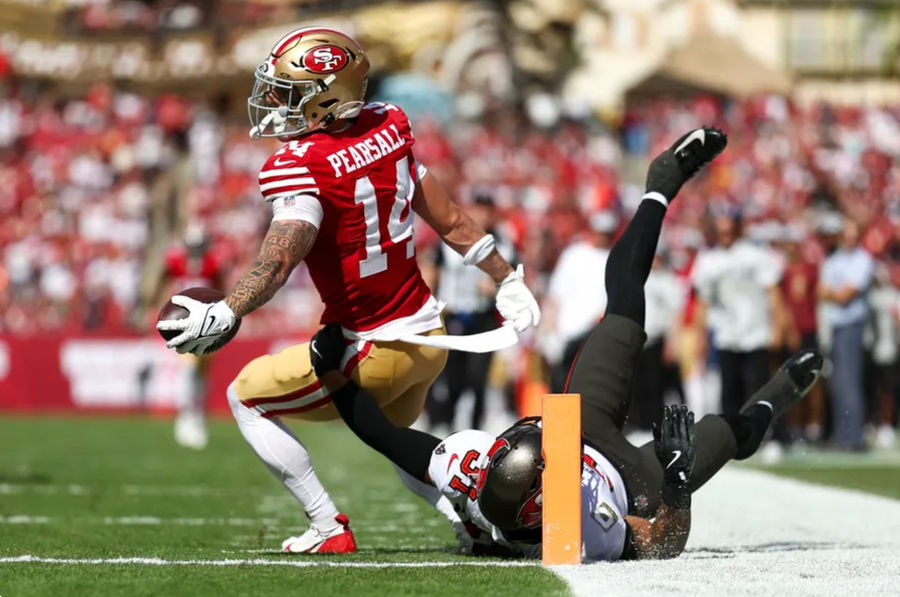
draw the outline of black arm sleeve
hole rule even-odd
[[[433,450],[438,446],[441,440],[429,434],[411,429],[396,426],[388,419],[372,397],[352,381],[330,395],[340,415],[349,428],[366,444],[382,454],[413,477],[424,482]]]
[[[650,199],[644,199],[639,205],[638,209],[624,232],[612,248],[606,265],[605,284],[608,297],[607,312],[629,318],[643,328],[645,315],[644,285],[650,273],[666,209],[660,202]]]

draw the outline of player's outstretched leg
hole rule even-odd
[[[691,492],[695,491],[701,487],[732,459],[744,459],[756,452],[771,425],[772,421],[807,394],[820,376],[823,360],[819,354],[810,350],[803,350],[792,356],[763,388],[753,395],[739,414],[731,415],[707,415],[695,425],[695,461],[691,481]],[[639,499],[633,500],[632,512],[641,515],[654,512],[658,504],[658,494],[662,484],[662,470],[655,456],[653,441],[640,447],[641,463],[637,466],[639,483],[634,482],[628,487]]]
[[[674,200],[681,187],[705,165],[723,151],[727,144],[727,136],[715,128],[698,128],[686,134],[654,159],[648,169],[646,192],[635,213],[622,235],[611,249],[605,270],[605,284],[608,300],[605,318],[592,330],[575,360],[565,390],[582,395],[582,425],[585,435],[599,445],[610,436],[606,423],[612,421],[616,430],[622,430],[629,407],[630,385],[636,362],[646,338],[644,333],[645,307],[644,286],[650,274],[660,233],[669,203]]]
[[[356,551],[356,543],[346,515],[339,513],[313,469],[309,454],[304,445],[276,415],[268,418],[241,403],[233,383],[227,390],[228,400],[239,429],[256,454],[285,487],[302,505],[306,514],[310,519],[310,528],[301,535],[290,537],[282,543],[282,549],[292,553],[352,553]]]
[[[729,417],[729,422],[735,428],[738,447],[735,459],[746,459],[758,449],[771,423],[807,394],[819,378],[823,364],[823,357],[816,351],[806,349],[796,353],[786,361],[772,378],[748,400],[737,417]]]

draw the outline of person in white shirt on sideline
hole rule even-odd
[[[873,428],[875,446],[884,449],[892,448],[896,439],[894,424],[898,394],[898,346],[900,346],[900,329],[898,325],[897,311],[900,306],[900,290],[891,283],[890,274],[886,263],[878,263],[873,281],[873,287],[869,294],[870,309],[872,314],[866,340],[871,360],[872,374],[866,376],[870,382],[866,394],[870,400],[867,421]]]
[[[592,214],[589,220],[590,232],[585,238],[570,245],[561,253],[550,279],[544,310],[547,328],[553,330],[557,346],[563,347],[561,357],[548,359],[555,363],[551,381],[551,389],[556,392],[561,391],[578,350],[589,332],[606,311],[607,295],[603,282],[610,246],[620,223],[617,216],[608,210]]]
[[[765,383],[769,376],[769,350],[776,342],[782,326],[783,308],[779,284],[782,273],[781,263],[770,249],[755,245],[742,237],[740,217],[735,213],[717,215],[713,221],[717,245],[699,255],[692,274],[692,282],[698,293],[697,320],[701,330],[705,324],[711,332],[718,355],[721,377],[721,409],[724,414],[737,413],[744,402]]]
[[[839,247],[825,260],[822,266],[818,295],[826,308],[826,323],[831,329],[831,358],[833,370],[829,380],[832,407],[833,439],[836,446],[845,449],[856,450],[864,448],[863,439],[863,427],[865,412],[863,373],[864,354],[863,337],[865,325],[869,315],[868,295],[873,279],[874,263],[870,254],[859,245],[860,235],[859,225],[851,219],[845,219]]]
[[[639,400],[632,401],[628,419],[629,429],[649,432],[653,424],[659,424],[659,418],[663,411],[664,397],[668,389],[673,388],[683,395],[680,380],[680,373],[669,346],[670,339],[676,328],[686,301],[687,289],[684,284],[667,265],[664,252],[660,251],[655,256],[652,267],[644,288],[646,307],[644,330],[648,337],[639,357],[635,377],[635,396],[640,396]]]

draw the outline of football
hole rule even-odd
[[[221,300],[226,296],[223,292],[214,289],[201,287],[193,287],[181,291],[177,293],[201,302],[210,303]],[[170,298],[159,311],[157,321],[184,319],[188,314],[188,310],[173,303]],[[239,330],[241,323],[241,319],[237,319],[233,327],[206,350],[205,354],[209,354],[218,350],[233,338]],[[182,332],[175,330],[158,330],[163,339],[170,340]]]

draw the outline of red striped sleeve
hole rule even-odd
[[[289,152],[277,152],[267,160],[259,174],[258,179],[260,191],[266,201],[271,201],[279,198],[302,194],[318,197],[319,193],[318,185],[315,177],[308,166],[303,164],[306,160],[299,160]]]

